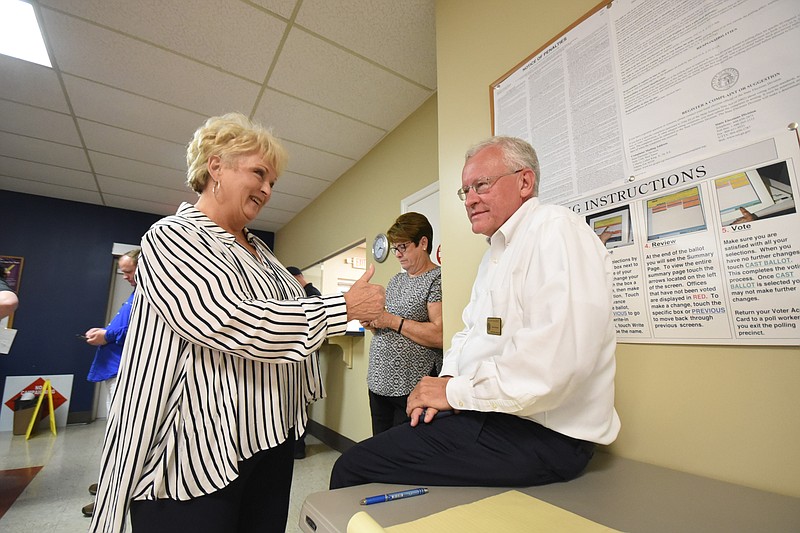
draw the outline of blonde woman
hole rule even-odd
[[[209,119],[195,134],[187,150],[188,182],[199,197],[195,205],[182,204],[175,215],[160,220],[144,235],[137,276],[138,284],[102,457],[101,471],[91,532],[117,532],[122,530],[129,505],[134,530],[148,533],[186,531],[210,533],[285,531],[292,474],[294,438],[306,429],[306,404],[323,395],[318,361],[313,354],[328,335],[344,334],[348,319],[372,320],[384,309],[383,287],[369,284],[372,268],[346,294],[308,297],[293,276],[280,264],[266,245],[246,228],[266,205],[288,158],[283,148],[270,132],[237,113]]]

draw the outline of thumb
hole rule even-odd
[[[375,269],[374,264],[370,264],[368,268],[367,268],[365,272],[358,281],[360,282],[367,283],[369,282],[371,278],[374,274]]]

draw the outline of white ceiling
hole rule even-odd
[[[268,204],[250,228],[276,232],[321,193],[436,91],[434,0],[33,0],[54,68],[48,68],[0,55],[0,189],[163,215],[172,214],[181,201],[194,202],[197,196],[185,186],[185,147],[197,127],[209,116],[237,110],[272,128],[290,152],[290,161]]]

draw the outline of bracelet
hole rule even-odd
[[[401,334],[401,332],[404,322],[405,319],[401,317],[401,321],[399,326],[396,333]]]

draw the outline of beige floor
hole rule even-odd
[[[86,489],[96,478],[104,426],[103,419],[87,425],[75,425],[59,429],[57,437],[43,429],[26,441],[25,436],[15,436],[10,432],[0,432],[0,470],[37,466],[44,466],[0,521],[0,530],[4,533],[23,533],[48,531],[64,533],[82,532],[87,530],[90,521],[81,514],[80,509],[92,500]],[[288,522],[286,531],[291,533],[300,532],[298,524],[299,512],[306,495],[321,490],[326,490],[331,467],[340,454],[309,435],[307,439],[307,458],[296,460]]]

